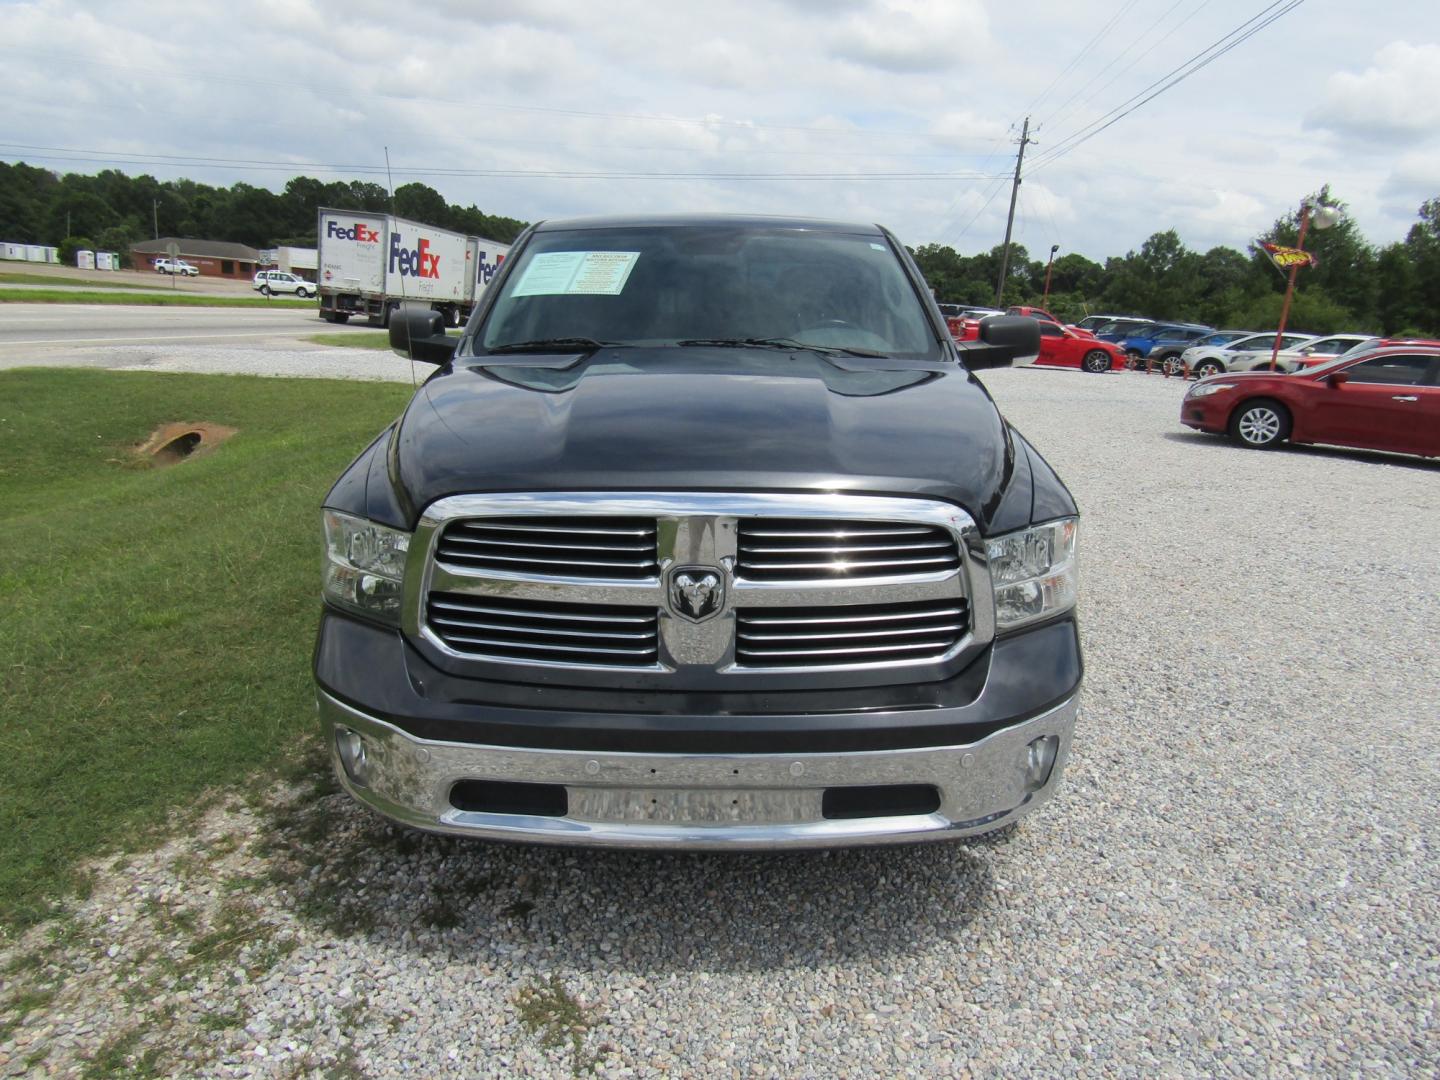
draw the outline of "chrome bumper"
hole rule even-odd
[[[1078,695],[1045,713],[968,745],[883,751],[785,755],[647,754],[523,749],[418,739],[317,689],[318,708],[337,777],[352,797],[395,821],[429,831],[494,839],[577,845],[686,849],[760,849],[825,847],[963,837],[993,831],[1036,809],[1054,793],[1066,762],[1078,709]],[[521,782],[564,786],[568,801],[563,817],[458,810],[450,800],[455,783],[468,780]],[[821,812],[825,788],[899,784],[935,786],[940,804],[934,812],[900,816],[825,818]],[[364,750],[363,767],[353,764],[354,737]],[[346,739],[353,758],[347,766],[338,747]]]

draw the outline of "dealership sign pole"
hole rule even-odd
[[[1269,369],[1275,372],[1295,288],[1298,270],[1303,265],[1315,266],[1317,261],[1314,256],[1304,250],[1304,243],[1313,214],[1315,229],[1329,228],[1339,220],[1340,212],[1337,208],[1323,205],[1308,196],[1301,204],[1298,235],[1296,245],[1291,247],[1265,242],[1260,245],[1269,255],[1277,267],[1290,270],[1277,330],[1273,345]]]

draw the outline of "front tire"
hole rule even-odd
[[[1102,350],[1096,349],[1086,353],[1082,359],[1081,367],[1086,373],[1104,373],[1110,370],[1112,363],[1111,355]]]
[[[1222,374],[1226,368],[1218,361],[1211,359],[1202,361],[1196,365],[1194,372],[1197,378],[1204,378],[1215,375]]]
[[[1291,418],[1284,406],[1274,401],[1262,399],[1245,403],[1236,410],[1230,419],[1229,432],[1234,440],[1247,447],[1258,449],[1272,449],[1286,440],[1291,432]]]
[[[1183,365],[1179,356],[1172,355],[1164,358],[1162,366],[1164,374],[1168,377],[1182,376],[1183,372]]]
[[[271,290],[268,284],[262,284],[259,291],[264,296],[268,298],[271,294]]]

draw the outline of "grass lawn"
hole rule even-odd
[[[125,289],[151,291],[168,290],[170,286],[133,284],[122,281],[106,282],[75,276],[9,272],[0,272],[0,286],[8,284],[18,284],[83,286],[93,289]]]
[[[305,340],[317,344],[331,346],[382,350],[389,349],[388,330],[358,331],[325,333],[308,336]]]
[[[225,376],[28,369],[0,372],[0,523],[5,539],[0,576],[0,935],[45,916],[49,900],[85,886],[75,867],[89,856],[146,842],[174,811],[193,806],[207,786],[238,784],[304,749],[315,728],[308,666],[319,609],[319,502],[338,473],[402,409],[410,389],[387,384]],[[213,450],[162,469],[137,465],[129,451],[161,423],[208,421],[238,430]]]
[[[55,290],[7,288],[0,284],[0,302],[40,303],[117,304],[152,306],[260,307],[317,309],[315,300],[219,296],[170,292],[163,289],[157,289],[152,293],[133,293],[55,289]]]

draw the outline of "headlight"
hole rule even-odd
[[[405,563],[411,534],[326,508],[323,512],[325,540],[325,557],[323,575],[323,594],[326,600],[337,605],[395,625],[399,623]]]
[[[1077,593],[1076,538],[1078,521],[1073,518],[1066,518],[995,538],[987,541],[987,554],[995,596],[997,628],[1003,631],[1045,618],[1073,607]]]
[[[1198,383],[1190,390],[1186,396],[1193,398],[1208,396],[1215,393],[1225,390],[1233,389],[1236,384],[1220,383]]]

